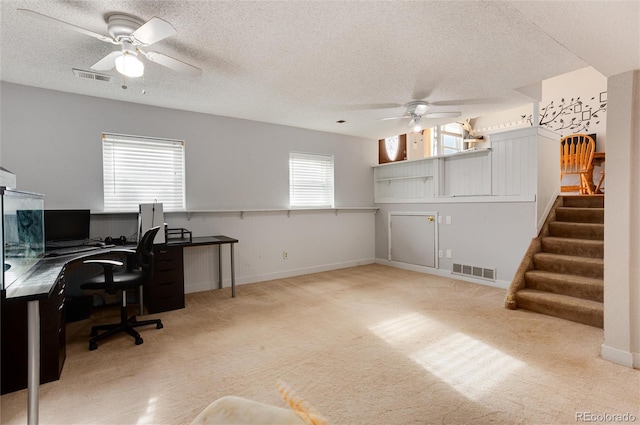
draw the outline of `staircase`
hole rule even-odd
[[[603,327],[604,219],[604,196],[562,196],[550,216],[533,249],[528,250],[529,258],[521,266],[522,272],[521,280],[513,292],[511,302],[515,301],[515,307],[561,318],[601,328]],[[515,308],[512,304],[507,308]]]

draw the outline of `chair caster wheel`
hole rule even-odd
[[[92,351],[97,349],[98,347],[96,342],[90,342],[89,345],[89,350]]]
[[[143,339],[140,337],[139,337],[135,339],[135,345],[141,345],[143,343]]]
[[[157,325],[157,329],[161,329],[163,328],[163,324],[162,323],[158,323]]]

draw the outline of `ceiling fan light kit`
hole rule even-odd
[[[160,53],[152,52],[143,52],[140,48],[145,48],[177,33],[175,29],[169,22],[159,18],[153,17],[145,23],[141,20],[135,17],[121,13],[113,14],[107,17],[107,31],[110,36],[103,35],[51,17],[26,9],[17,9],[21,13],[46,22],[87,35],[102,41],[121,46],[121,51],[113,51],[90,67],[94,71],[110,71],[115,68],[123,77],[136,78],[143,76],[145,66],[138,56],[140,54],[150,61],[178,72],[193,76],[201,75],[202,70],[194,66]]]
[[[422,130],[421,117],[417,115],[415,115],[411,120],[409,126],[412,130],[414,132],[419,132]]]
[[[122,55],[117,57],[115,60],[115,66],[117,71],[121,74],[127,77],[132,78],[137,78],[142,76],[144,72],[144,64],[137,57],[137,53],[125,50]]]

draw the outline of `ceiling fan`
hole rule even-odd
[[[134,78],[142,76],[144,72],[144,64],[139,58],[140,54],[148,60],[178,72],[192,76],[201,75],[202,70],[194,66],[160,53],[143,50],[147,47],[177,33],[175,29],[169,22],[156,17],[150,18],[146,23],[132,16],[120,13],[111,14],[106,18],[109,36],[99,34],[63,21],[26,9],[17,9],[22,13],[35,18],[40,19],[63,28],[69,29],[121,47],[119,50],[112,52],[91,66],[91,70],[102,71],[110,71],[115,67],[118,72],[127,77]]]
[[[461,112],[457,111],[445,112],[429,112],[431,104],[422,100],[416,100],[409,102],[405,105],[407,109],[404,115],[399,117],[394,117],[384,118],[380,120],[392,120],[409,118],[411,120],[409,124],[413,131],[417,132],[422,130],[422,124],[421,122],[422,118],[440,118],[457,117],[461,115]]]

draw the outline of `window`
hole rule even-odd
[[[395,136],[385,138],[385,145],[386,153],[389,158],[393,160],[397,157],[399,149],[399,138],[397,135]]]
[[[451,123],[435,127],[434,127],[432,133],[432,155],[437,155],[450,154],[462,151],[464,149],[463,140],[463,129],[461,125],[457,123]]]
[[[407,134],[401,134],[383,139],[379,139],[379,163],[381,164],[396,161],[406,160],[407,153],[406,144]]]
[[[290,206],[300,208],[334,208],[334,158],[330,155],[325,155],[298,153],[290,153],[289,158],[289,168]]]
[[[185,210],[184,141],[120,135],[104,133],[102,137],[103,165],[104,211],[137,211],[140,203],[150,203],[155,202],[162,203],[165,211]]]

